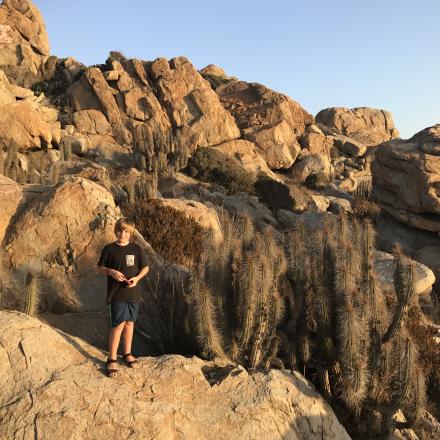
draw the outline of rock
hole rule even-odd
[[[255,176],[262,174],[266,175],[277,181],[280,180],[269,168],[258,152],[254,144],[245,140],[240,139],[238,140],[229,142],[213,147],[216,150],[239,161],[243,168],[245,170],[251,173]]]
[[[329,209],[332,213],[337,214],[340,212],[352,213],[352,207],[350,201],[344,198],[342,198],[331,196],[326,196],[329,201],[330,205],[329,204]]]
[[[231,213],[241,217],[248,216],[255,222],[264,224],[268,224],[273,226],[276,225],[276,221],[268,207],[258,202],[258,198],[242,192],[240,192],[230,196],[225,196],[224,194],[214,193],[208,198],[211,202],[217,205],[221,205]]]
[[[198,138],[197,145],[207,147],[231,141],[240,137],[240,132],[233,118],[222,106],[217,95],[193,66],[189,60],[184,57],[176,57],[168,62],[165,58],[160,58],[150,64],[148,68],[150,75],[155,82],[158,92],[158,98],[167,111],[172,123],[176,128],[188,126]]]
[[[317,154],[313,154],[305,157],[294,165],[291,171],[292,176],[297,182],[302,183],[306,181],[309,176],[317,174],[321,174],[325,177],[330,178],[333,171],[332,166],[328,158]]]
[[[348,200],[350,203],[353,199],[353,196],[345,191],[341,189],[336,184],[332,183],[327,186],[326,187],[323,192],[325,196],[331,196],[340,198]]]
[[[338,150],[349,155],[353,157],[358,157],[364,155],[367,149],[365,145],[353,139],[348,138],[347,136],[340,135],[331,136],[329,137],[333,140],[333,144],[338,148]]]
[[[4,0],[0,6],[0,25],[5,36],[0,47],[0,67],[12,66],[22,68],[35,74],[41,70],[42,65],[49,56],[49,40],[41,14],[31,1],[23,0]]]
[[[217,87],[216,91],[223,105],[234,117],[242,133],[242,137],[256,144],[258,151],[271,169],[287,169],[293,164],[300,150],[296,137],[304,133],[306,125],[313,122],[313,117],[308,113],[297,103],[286,96],[271,90],[260,84],[241,81],[234,81]]]
[[[80,177],[66,176],[54,187],[50,187],[27,204],[20,215],[16,217],[6,238],[5,243],[10,264],[14,268],[29,268],[32,272],[44,274],[45,285],[48,292],[43,309],[58,308],[58,310],[81,310],[86,311],[99,310],[105,307],[104,288],[105,280],[92,269],[99,257],[100,247],[114,240],[112,225],[120,214],[110,193],[100,185]],[[102,292],[102,298],[98,298],[96,292]]]
[[[10,179],[0,174],[0,200],[2,201],[0,205],[0,244],[2,243],[7,229],[23,198],[23,189],[21,185]]]
[[[226,74],[222,68],[213,64],[210,64],[199,71],[202,74],[213,75],[222,78],[228,78]]]
[[[10,104],[15,103],[16,99],[11,85],[8,80],[8,79],[5,74],[1,69],[0,72],[0,108],[8,104]]]
[[[394,272],[394,258],[392,254],[380,251],[375,251],[375,265],[377,276],[377,280],[379,284],[384,292],[394,292],[393,276]],[[429,294],[435,281],[435,277],[431,269],[424,265],[417,262],[415,262],[415,295],[425,294]]]
[[[299,142],[302,148],[307,150],[311,154],[316,154],[325,156],[329,158],[331,149],[333,145],[333,138],[330,136],[326,136],[320,133],[312,131],[304,134],[299,138]],[[319,130],[319,128],[313,125],[315,127]]]
[[[397,138],[399,134],[393,123],[392,115],[388,111],[362,107],[351,109],[340,107],[332,107],[320,111],[315,117],[316,121],[327,134],[338,134],[347,136],[367,146],[373,146],[392,139]]]
[[[200,182],[185,174],[179,172],[174,176],[160,177],[158,184],[158,189],[164,198],[176,198],[200,201],[209,199],[209,197],[213,194],[208,190],[209,184]]]
[[[371,166],[373,181],[373,196],[383,209],[388,213],[404,223],[422,229],[435,232],[440,232],[440,196],[437,191],[440,184],[440,124],[422,131],[407,141],[401,140],[394,140],[383,144],[377,148],[374,161]]]
[[[84,134],[91,134],[106,135],[111,132],[111,126],[105,117],[102,112],[95,110],[92,109],[88,110],[84,110],[78,111],[73,113],[73,122],[77,130]]]
[[[107,378],[103,373],[105,355],[79,338],[55,330],[38,320],[17,312],[0,311],[0,382],[4,385],[0,399],[0,416],[2,420],[2,431],[6,438],[13,440],[34,436],[34,432],[43,433],[46,440],[65,438],[118,438],[122,437],[167,439],[176,438],[196,440],[209,438],[236,439],[264,438],[268,439],[317,440],[323,438],[345,440],[351,439],[335,417],[331,408],[300,374],[274,370],[249,373],[241,367],[221,366],[194,357],[188,358],[177,355],[168,355],[157,357],[141,357],[135,369],[120,366],[117,378]],[[44,340],[44,351],[40,348]]]
[[[89,143],[86,138],[75,135],[71,135],[65,134],[62,139],[62,143],[65,151],[70,151],[76,155],[84,155],[87,151],[89,147]]]
[[[405,225],[393,217],[386,214],[379,216],[376,220],[377,246],[380,249],[386,252],[392,253],[394,245],[398,242],[401,247],[404,254],[410,256],[417,261],[418,261],[415,257],[417,251],[424,247],[428,247],[432,246],[436,247],[440,247],[440,237],[436,233],[419,229]],[[423,265],[424,262],[420,261]]]
[[[112,143],[103,141],[94,148],[88,148],[85,154],[86,157],[93,158],[96,163],[104,166],[117,167],[119,166],[128,168],[136,165],[136,160],[130,147],[123,146],[116,143]]]
[[[11,85],[11,90],[15,97],[15,98],[20,99],[26,99],[33,98],[30,100],[37,100],[38,98],[31,89],[26,88],[15,85]]]
[[[0,146],[7,149],[15,145],[20,151],[32,148],[52,148],[52,141],[56,142],[53,131],[60,125],[56,123],[53,127],[43,119],[48,116],[42,111],[36,111],[34,106],[30,102],[19,101],[12,104],[6,105],[1,108],[0,115]]]
[[[330,203],[329,199],[323,196],[312,194],[311,196],[311,200],[308,205],[307,209],[311,212],[326,212],[330,205]]]
[[[120,202],[127,199],[127,195],[120,186],[114,183],[110,178],[108,170],[104,167],[87,160],[70,160],[66,161],[62,160],[52,163],[44,178],[46,184],[53,184],[54,176],[56,176],[56,184],[62,176],[73,175],[84,178],[99,184],[112,193],[113,197],[116,202]]]
[[[413,259],[425,265],[431,269],[435,271],[440,271],[440,246],[426,246],[417,250],[412,256]]]
[[[187,217],[194,219],[200,226],[204,230],[211,232],[213,240],[216,244],[220,244],[223,240],[223,233],[218,215],[215,209],[206,206],[203,203],[191,200],[172,199],[159,199],[161,205],[168,206],[182,212]]]

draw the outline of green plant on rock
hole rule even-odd
[[[227,83],[231,81],[230,79],[226,78],[213,74],[201,73],[202,77],[209,82],[212,89],[215,90],[220,86]]]
[[[266,175],[259,175],[255,184],[255,193],[258,197],[260,201],[268,205],[273,211],[277,211],[279,209],[293,210],[295,206],[295,202],[291,196],[288,186],[281,182],[277,181]]]
[[[283,250],[270,228],[260,231],[256,231],[250,219],[233,219],[223,214],[222,222],[223,226],[224,242],[220,245],[210,242],[206,247],[200,264],[192,269],[194,280],[190,294],[191,311],[194,317],[198,339],[203,355],[209,358],[224,358],[249,368],[267,368],[271,365],[281,365],[277,357],[280,341],[277,334],[277,329],[284,312],[284,305],[279,286],[280,280],[286,271],[286,263]]]
[[[399,249],[395,250],[395,278],[396,304],[392,307],[386,307],[384,296],[376,283],[373,252],[374,232],[370,221],[349,220],[343,215],[335,218],[326,216],[321,230],[309,232],[301,222],[285,234],[288,262],[288,277],[294,295],[289,304],[286,322],[281,329],[282,344],[289,367],[298,369],[310,377],[315,377],[324,396],[342,408],[348,409],[357,433],[367,428],[362,423],[369,423],[380,414],[380,426],[391,430],[393,414],[399,409],[403,411],[407,421],[405,426],[409,426],[416,421],[424,402],[424,382],[417,360],[417,348],[403,324],[414,295],[414,263],[403,256]],[[341,410],[342,417],[348,412]]]
[[[206,147],[202,147],[197,149],[188,162],[188,164],[184,171],[193,177],[204,182],[222,185],[226,190],[228,194],[233,194],[241,191],[252,195],[254,191],[254,179],[253,175],[244,170],[238,161],[223,154],[213,148]]]

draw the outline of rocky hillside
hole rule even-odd
[[[105,63],[87,67],[75,59],[52,56],[43,17],[29,0],[4,0],[0,7],[0,309],[24,312],[0,311],[1,410],[6,438],[58,438],[60,433],[68,438],[134,436],[148,432],[151,438],[349,438],[340,421],[354,439],[385,435],[409,438],[438,438],[434,416],[440,417],[439,332],[440,221],[439,168],[440,126],[429,127],[407,140],[401,139],[389,111],[369,108],[326,108],[314,116],[291,98],[259,84],[238,80],[212,64],[198,71],[187,58],[145,60],[131,59],[112,51]],[[93,270],[103,245],[113,240],[114,222],[123,215],[135,217],[138,227],[135,239],[147,252],[151,270],[143,290],[134,351],[142,357],[138,370],[123,370],[113,382],[101,373],[109,326],[104,296],[105,280]],[[331,404],[333,409],[314,391],[312,383]]]

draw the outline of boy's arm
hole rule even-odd
[[[102,266],[98,266],[98,268],[97,269],[100,274],[111,276],[113,278],[118,281],[123,281],[126,279],[124,275],[120,272],[114,269],[109,268]]]

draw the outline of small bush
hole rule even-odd
[[[125,62],[127,59],[125,55],[120,51],[110,51],[109,54],[108,61],[113,61],[111,60],[117,61],[121,63]]]
[[[215,90],[220,86],[229,82],[230,82],[230,80],[226,78],[221,77],[217,75],[211,74],[207,74],[201,73],[202,77],[210,83],[212,89]]]
[[[273,179],[265,175],[260,175],[255,184],[255,192],[260,201],[268,205],[275,211],[281,209],[293,210],[295,206],[295,203],[290,194],[289,188],[284,184]]]
[[[377,217],[380,212],[380,208],[378,204],[371,200],[361,197],[355,197],[352,202],[352,208],[354,216],[363,218],[364,217],[371,218],[373,219]]]
[[[331,180],[328,176],[321,172],[317,172],[319,173],[312,174],[307,177],[304,183],[307,188],[315,190],[322,190],[329,184]]]
[[[133,219],[137,229],[153,248],[157,252],[166,260],[172,263],[187,265],[193,262],[198,262],[202,251],[203,243],[206,233],[194,219],[186,217],[183,213],[173,208],[161,205],[158,200],[139,200],[134,204],[126,203],[120,207],[124,215]]]
[[[236,159],[230,158],[211,148],[202,147],[198,149],[189,160],[185,172],[193,177],[205,182],[222,185],[226,190],[228,194],[233,194],[241,191],[252,195],[254,191],[254,178],[252,174],[245,171]]]

